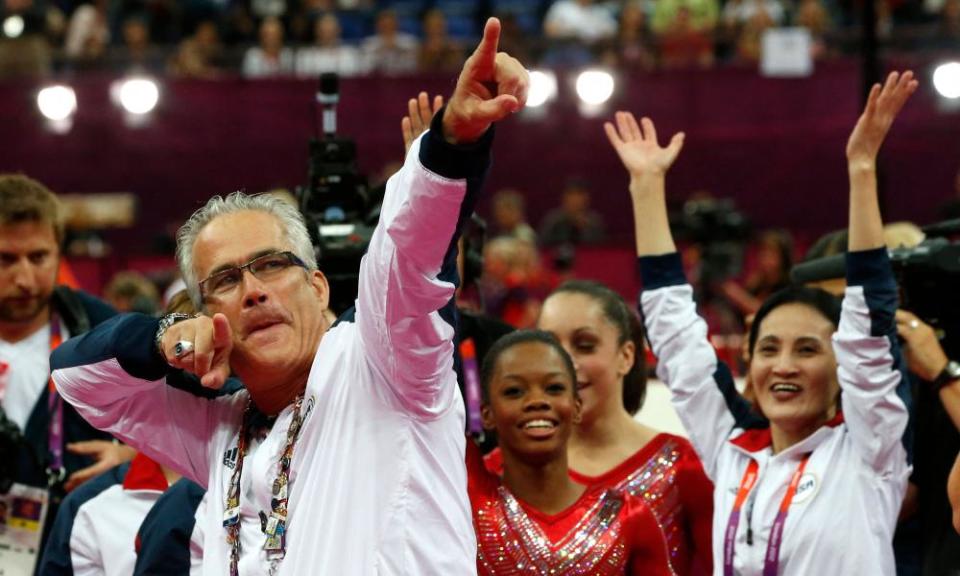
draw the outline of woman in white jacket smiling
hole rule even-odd
[[[707,327],[696,311],[669,228],[665,205],[665,175],[683,146],[684,134],[675,135],[667,147],[659,146],[653,123],[645,117],[639,125],[631,114],[620,112],[604,129],[631,177],[630,190],[636,221],[636,245],[644,286],[640,303],[660,378],[670,386],[673,402],[710,477],[715,482],[713,536],[714,573],[718,575],[809,576],[832,574],[894,575],[895,571],[891,540],[910,468],[907,453],[901,441],[908,419],[894,321],[898,293],[884,246],[876,186],[876,155],[896,115],[917,86],[912,73],[891,74],[883,86],[876,85],[846,147],[850,185],[850,219],[847,288],[841,314],[827,293],[805,288],[790,288],[773,296],[759,309],[750,338],[750,375],[757,393],[757,414],[736,392],[728,369],[719,362],[707,339]]]

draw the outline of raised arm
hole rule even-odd
[[[665,175],[681,151],[685,136],[682,132],[675,134],[666,149],[658,144],[656,129],[651,119],[645,118],[641,119],[642,129],[630,112],[617,112],[615,116],[616,126],[609,122],[605,123],[604,128],[611,144],[615,149],[630,177],[629,189],[634,213],[636,246],[638,257],[667,254],[677,251],[669,226],[665,198]]]
[[[918,85],[911,72],[907,71],[901,75],[894,71],[888,76],[883,86],[876,84],[871,89],[865,108],[849,138],[846,150],[850,183],[849,246],[849,251],[861,251],[884,247],[883,228],[877,195],[876,163],[879,150],[896,116]]]
[[[878,152],[896,116],[918,85],[910,71],[900,75],[895,72],[889,75],[883,86],[875,85],[870,92],[865,108],[850,136],[846,151],[850,181],[849,251],[847,257],[847,285],[840,324],[834,338],[840,385],[844,394],[843,411],[852,439],[865,462],[876,471],[897,480],[905,480],[907,453],[902,443],[908,424],[909,384],[903,373],[902,359],[896,336],[897,288],[883,241],[882,224],[877,197],[876,162]]]
[[[667,147],[658,145],[655,125],[646,117],[638,124],[632,114],[618,111],[615,124],[605,123],[607,136],[630,175],[630,192],[635,218],[636,245],[643,285],[640,303],[648,339],[657,358],[657,374],[671,389],[671,398],[709,477],[714,478],[714,467],[719,450],[735,427],[744,428],[756,424],[748,405],[736,391],[731,373],[718,359],[708,340],[706,323],[696,313],[692,289],[685,279],[681,261],[670,232],[665,199],[665,175],[682,149],[684,133],[675,134]]]
[[[456,270],[456,242],[462,226],[473,210],[489,161],[493,124],[520,109],[524,105],[529,76],[517,60],[497,51],[500,29],[499,20],[488,20],[481,43],[465,64],[449,104],[434,115],[430,129],[413,142],[402,169],[389,180],[379,222],[361,266],[356,318],[367,360],[405,408],[415,415],[428,417],[446,408],[456,391],[453,373],[453,337],[456,319],[453,297],[458,280]],[[423,108],[418,100],[416,113],[422,116]]]

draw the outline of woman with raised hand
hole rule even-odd
[[[834,299],[820,290],[792,287],[770,296],[758,311],[750,333],[750,376],[756,391],[759,417],[737,393],[729,371],[718,359],[708,341],[706,324],[698,315],[669,229],[665,201],[665,175],[683,146],[684,134],[676,134],[665,148],[658,144],[654,124],[645,117],[639,125],[630,113],[618,112],[615,125],[605,124],[608,137],[630,175],[630,191],[636,222],[636,244],[644,287],[640,301],[649,339],[658,359],[657,374],[670,387],[673,402],[714,485],[714,575],[794,575],[851,574],[894,575],[895,567],[891,542],[910,467],[901,440],[908,421],[906,381],[899,372],[895,320],[897,293],[883,241],[876,187],[876,155],[894,119],[917,85],[911,72],[890,74],[883,86],[875,85],[846,147],[850,185],[850,226],[846,293],[841,310]]]
[[[667,560],[667,548],[658,523],[642,499],[621,491],[585,487],[569,478],[567,462],[567,442],[582,410],[575,384],[576,374],[571,360],[554,336],[540,331],[521,330],[501,337],[489,351],[480,374],[483,390],[482,419],[485,428],[498,432],[504,465],[503,479],[486,470],[477,447],[468,441],[468,466],[469,490],[478,545],[478,573],[482,576],[533,574],[611,576],[617,575],[674,576]]]

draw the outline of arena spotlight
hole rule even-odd
[[[550,71],[532,70],[530,73],[530,86],[527,98],[526,106],[534,108],[541,106],[550,100],[556,98],[557,92],[557,79],[555,74]]]
[[[129,113],[135,115],[143,115],[152,111],[156,106],[159,100],[159,89],[157,83],[147,78],[138,77],[125,79],[119,86],[118,93],[118,100],[122,107]]]
[[[949,99],[955,99],[960,98],[960,62],[953,62],[941,63],[935,69],[933,73],[933,84],[937,92],[943,97]]]
[[[12,39],[20,37],[24,30],[25,26],[24,19],[18,15],[11,15],[4,19],[2,26],[3,34],[7,37]]]
[[[64,122],[69,120],[77,110],[77,101],[75,92],[72,88],[62,85],[53,85],[40,90],[37,96],[37,105],[42,115],[49,120],[53,122]]]
[[[583,71],[577,78],[576,83],[576,92],[583,103],[590,106],[598,106],[603,104],[609,100],[613,93],[615,85],[614,77],[608,72],[596,69]]]

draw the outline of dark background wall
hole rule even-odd
[[[760,226],[783,226],[808,235],[846,225],[845,140],[859,113],[859,79],[857,63],[842,61],[821,65],[812,79],[761,79],[753,69],[724,69],[621,76],[615,96],[603,118],[586,118],[577,111],[571,76],[560,76],[560,98],[540,117],[521,115],[499,126],[489,191],[508,186],[526,192],[533,222],[556,202],[562,183],[571,176],[592,181],[596,206],[608,220],[613,242],[627,241],[633,229],[625,191],[627,179],[602,131],[601,121],[619,108],[654,117],[664,140],[677,129],[688,132],[686,148],[669,176],[669,195],[677,201],[702,188],[733,199]],[[138,230],[119,234],[125,250],[145,250],[152,238],[183,217],[210,195],[240,189],[251,191],[298,185],[306,179],[307,140],[313,132],[313,82],[291,80],[164,81],[161,103],[148,126],[127,128],[120,110],[109,102],[110,77],[77,78],[79,109],[72,131],[63,136],[46,131],[33,99],[39,85],[0,84],[0,171],[24,171],[62,193],[128,191],[139,195]],[[898,120],[882,156],[884,202],[889,217],[927,223],[936,219],[937,207],[950,196],[960,161],[960,111],[944,111],[930,81],[931,67],[916,66],[922,87]],[[341,81],[340,132],[357,139],[361,167],[373,176],[403,154],[399,126],[406,99],[421,89],[450,95],[453,77],[357,78]]]

